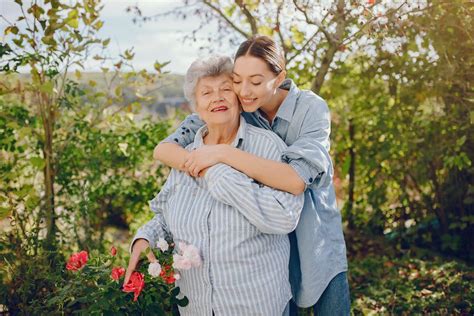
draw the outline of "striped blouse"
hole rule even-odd
[[[218,164],[208,169],[204,178],[193,178],[182,172],[173,169],[161,191],[149,204],[155,214],[154,218],[139,229],[134,239],[142,238],[147,239],[152,247],[156,247],[156,240],[170,234],[177,245],[180,241],[195,245],[200,251],[203,262],[202,266],[181,272],[181,278],[176,282],[182,293],[189,298],[189,305],[180,309],[180,315],[266,315],[281,315],[291,297],[288,268],[290,252],[290,246],[287,234],[296,228],[303,205],[303,195],[297,196],[261,185],[244,174],[224,164]],[[286,147],[285,143],[274,133],[248,124],[241,117],[238,133],[232,145],[245,151],[267,159],[279,160]],[[208,131],[204,125],[196,134],[194,142],[186,148],[190,150],[203,146],[203,136]]]

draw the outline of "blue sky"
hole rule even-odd
[[[180,1],[161,0],[157,1],[131,0],[105,0],[101,18],[105,24],[98,34],[102,38],[110,38],[109,50],[111,55],[117,55],[119,51],[134,47],[135,56],[133,64],[138,69],[144,68],[151,69],[155,60],[161,62],[168,61],[172,62],[164,69],[175,73],[184,74],[187,68],[194,59],[208,53],[198,48],[206,43],[201,42],[183,41],[184,34],[189,33],[200,23],[199,17],[190,17],[184,21],[171,17],[162,17],[159,22],[151,21],[141,25],[134,24],[132,20],[133,16],[125,11],[127,7],[138,3],[143,12],[149,14],[166,12],[178,5],[182,5]],[[0,13],[13,22],[18,15],[18,6],[11,0],[0,0]],[[235,49],[219,43],[219,53],[231,55]],[[99,65],[93,61],[85,65],[87,71],[99,70]],[[211,36],[215,34],[216,26],[211,24],[203,31]],[[1,19],[0,29],[3,33],[6,23]]]

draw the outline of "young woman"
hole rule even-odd
[[[236,53],[233,74],[233,87],[240,101],[246,121],[255,126],[271,130],[284,140],[288,147],[282,154],[280,162],[264,159],[224,144],[204,146],[189,153],[183,148],[193,142],[196,131],[204,124],[196,114],[188,116],[176,131],[155,148],[154,157],[172,167],[187,172],[191,175],[197,177],[208,168],[218,163],[224,163],[265,185],[294,194],[298,194],[304,191],[305,202],[297,228],[289,236],[291,241],[290,278],[294,300],[297,306],[306,307],[314,306],[316,315],[348,315],[350,306],[349,289],[346,273],[347,269],[346,248],[342,230],[341,215],[337,208],[333,184],[333,168],[329,152],[330,117],[329,110],[325,101],[310,91],[299,90],[291,79],[286,79],[285,62],[276,44],[271,38],[264,36],[256,36],[242,43]],[[296,305],[292,305],[293,314],[297,313]]]

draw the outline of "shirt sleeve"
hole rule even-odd
[[[177,130],[164,139],[161,143],[174,143],[179,145],[184,148],[189,144],[193,143],[196,132],[204,125],[204,123],[197,114],[192,114],[187,116],[183,122],[182,121]]]
[[[157,243],[160,238],[168,239],[172,238],[163,215],[163,211],[168,207],[168,200],[175,176],[176,171],[172,170],[168,179],[163,186],[161,190],[153,200],[149,201],[149,205],[155,216],[149,221],[140,227],[134,237],[130,245],[130,253],[131,253],[133,245],[137,239],[144,239],[148,241],[151,248],[157,248]]]
[[[317,188],[330,185],[333,174],[333,165],[329,154],[330,142],[330,114],[327,104],[321,99],[316,99],[317,105],[309,108],[302,122],[299,136],[293,144],[283,151],[282,160],[292,166],[305,183],[306,187]],[[308,102],[315,102],[311,100]]]
[[[225,164],[217,164],[207,170],[205,177],[207,182],[210,194],[216,199],[235,208],[263,233],[276,234],[287,234],[294,230],[299,220],[304,201],[304,194],[295,195],[268,187],[260,184],[242,173]],[[271,141],[267,145],[269,157],[264,158],[275,160],[279,159],[282,150],[278,151],[276,144]]]

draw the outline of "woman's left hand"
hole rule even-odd
[[[206,172],[200,172],[222,161],[222,155],[224,152],[226,145],[204,145],[190,153],[184,165],[189,175],[194,177],[203,176]]]

